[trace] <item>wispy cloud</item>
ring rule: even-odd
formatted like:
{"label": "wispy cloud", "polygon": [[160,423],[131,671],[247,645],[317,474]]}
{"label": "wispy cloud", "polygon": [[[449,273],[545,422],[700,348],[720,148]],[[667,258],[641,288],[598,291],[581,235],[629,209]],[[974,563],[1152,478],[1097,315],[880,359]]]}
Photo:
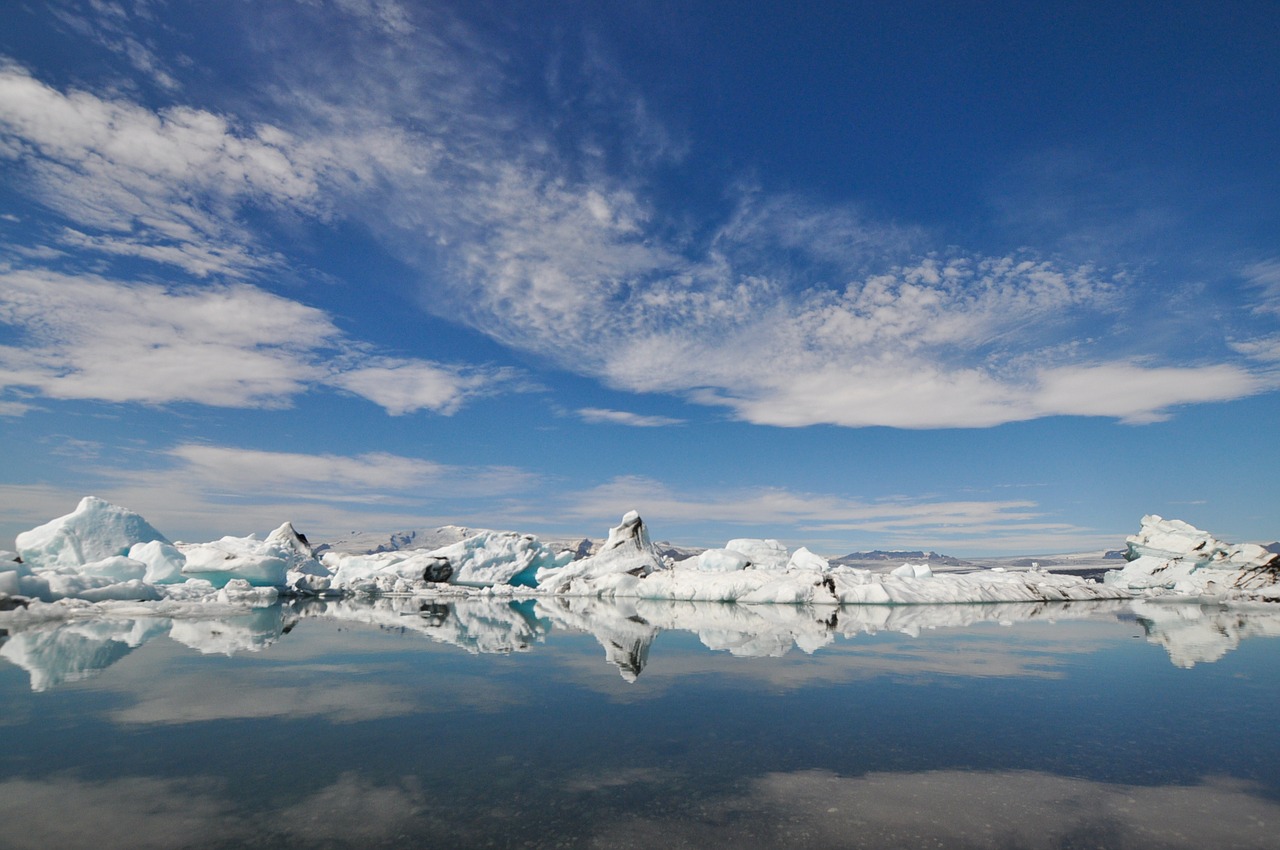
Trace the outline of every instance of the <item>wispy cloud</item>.
{"label": "wispy cloud", "polygon": [[[294,27],[257,59],[275,80],[253,118],[182,104],[152,110],[120,96],[57,90],[13,64],[0,69],[0,152],[25,169],[37,198],[74,224],[60,237],[67,246],[168,264],[195,276],[249,277],[283,261],[242,223],[245,209],[275,210],[320,221],[343,218],[359,222],[399,258],[422,271],[424,307],[502,343],[625,391],[674,393],[697,403],[726,407],[745,422],[782,426],[982,427],[1059,415],[1112,417],[1133,424],[1165,419],[1176,406],[1241,398],[1276,386],[1224,343],[1216,354],[1115,344],[1135,325],[1161,321],[1131,293],[1131,276],[1028,251],[992,256],[941,245],[925,230],[875,221],[853,205],[734,185],[718,223],[689,225],[650,190],[663,127],[622,78],[591,86],[601,53],[583,67],[535,67],[542,52],[498,46],[450,14],[369,0],[296,7],[315,27]],[[386,360],[364,364],[331,381],[401,414],[426,407],[447,412],[476,389],[472,374]],[[525,87],[541,77],[549,103],[574,86],[593,92],[593,113],[615,128],[643,123],[646,133],[603,133],[580,127],[584,137],[565,143],[558,111],[535,113]],[[313,362],[293,351],[280,376],[254,397],[307,383]],[[364,23],[337,36],[320,19],[334,8]],[[360,62],[332,62],[333,50],[360,56]]]}
{"label": "wispy cloud", "polygon": [[468,398],[494,391],[515,374],[510,370],[489,370],[445,366],[424,361],[395,358],[372,358],[369,364],[337,374],[331,379],[331,383],[373,401],[392,415],[401,415],[425,409],[448,415],[457,411]]}
{"label": "wispy cloud", "polygon": [[267,530],[288,519],[321,542],[329,536],[354,531],[382,532],[459,523],[504,528],[503,501],[530,493],[543,483],[535,472],[507,466],[445,464],[428,459],[378,452],[354,455],[266,451],[230,446],[188,443],[159,450],[110,455],[110,460],[74,459],[76,490],[48,485],[0,484],[0,512],[6,530],[22,531],[71,511],[82,496],[92,493],[138,512],[170,536],[199,539]]}
{"label": "wispy cloud", "polygon": [[[922,497],[869,501],[827,493],[799,492],[778,486],[678,492],[660,481],[640,476],[623,476],[566,497],[562,516],[577,519],[582,525],[603,525],[628,510],[638,509],[656,536],[678,540],[684,525],[693,516],[702,524],[724,529],[725,536],[775,537],[832,554],[831,547],[848,547],[850,540],[868,541],[877,548],[926,548],[949,544],[950,550],[979,551],[987,553],[1073,551],[1117,545],[1118,536],[1056,520],[1031,500],[950,500]],[[718,541],[686,541],[712,545]]]}
{"label": "wispy cloud", "polygon": [[130,2],[99,2],[79,3],[54,0],[48,4],[50,12],[66,27],[76,34],[124,58],[126,62],[147,79],[164,89],[173,90],[181,87],[169,64],[159,56],[159,51],[155,43],[141,33],[143,26],[156,21],[150,0],[134,0]]}
{"label": "wispy cloud", "polygon": [[[386,158],[382,166],[398,176],[381,191],[376,213],[349,207],[405,258],[432,270],[430,307],[494,338],[625,390],[679,394],[699,403],[728,406],[744,421],[775,425],[886,425],[909,428],[980,427],[1057,415],[1104,416],[1135,424],[1163,419],[1178,405],[1241,398],[1272,386],[1243,363],[1188,359],[1180,352],[1142,351],[1115,344],[1140,316],[1126,275],[1025,252],[991,257],[953,248],[930,251],[925,231],[875,222],[854,207],[747,188],[717,228],[679,229],[644,189],[647,173],[632,159],[630,171],[585,166],[580,154],[556,145],[551,132],[503,93],[510,84],[504,65],[467,46],[433,40],[426,60],[400,54],[358,81],[320,74],[323,102],[351,104],[367,89],[379,90],[381,100],[360,113],[362,123],[436,157],[410,173]],[[411,129],[393,115],[450,115],[446,131]],[[461,66],[490,82],[484,89],[450,77]],[[381,73],[394,75],[395,88],[378,84]],[[626,96],[607,106],[622,116]],[[349,130],[329,120],[329,130],[340,137]],[[396,99],[395,92],[413,92],[414,103]],[[428,92],[425,79],[445,83]]]}
{"label": "wispy cloud", "polygon": [[1280,259],[1270,259],[1251,264],[1243,270],[1244,279],[1257,293],[1257,299],[1253,307],[1255,313],[1276,315],[1280,316]]}
{"label": "wispy cloud", "polygon": [[0,64],[0,156],[17,161],[39,201],[91,233],[67,231],[70,245],[170,262],[199,277],[214,272],[240,277],[275,260],[236,218],[240,204],[279,205],[318,214],[321,208],[314,166],[294,154],[288,134],[272,126],[236,127],[227,117],[202,109],[176,105],[157,112],[120,97],[108,98],[84,91],[62,92],[38,80],[21,66]]}
{"label": "wispy cloud", "polygon": [[[451,496],[496,495],[526,489],[537,481],[531,474],[507,467],[463,467],[381,452],[351,456],[264,451],[186,443],[164,452],[173,464],[159,475],[175,483],[179,479],[204,492],[248,492],[263,495],[284,495],[334,502],[403,499],[408,495],[420,499],[434,491],[447,490]],[[149,478],[155,473],[137,473]]]}
{"label": "wispy cloud", "polygon": [[615,424],[636,427],[662,427],[683,424],[684,420],[658,415],[644,415],[626,411],[598,408],[583,408],[576,411],[583,421],[594,424]]}

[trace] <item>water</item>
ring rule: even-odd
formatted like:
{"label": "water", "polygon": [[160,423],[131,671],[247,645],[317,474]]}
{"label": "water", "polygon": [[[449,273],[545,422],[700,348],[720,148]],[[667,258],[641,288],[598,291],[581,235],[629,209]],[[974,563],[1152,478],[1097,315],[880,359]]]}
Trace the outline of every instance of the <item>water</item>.
{"label": "water", "polygon": [[385,599],[378,602],[278,606],[227,620],[102,620],[14,631],[0,648],[0,730],[0,847],[1078,847],[1280,847],[1280,739],[1274,719],[1280,688],[1280,614],[1187,605],[1091,604],[826,609],[643,603],[621,606],[574,602],[434,604]]}

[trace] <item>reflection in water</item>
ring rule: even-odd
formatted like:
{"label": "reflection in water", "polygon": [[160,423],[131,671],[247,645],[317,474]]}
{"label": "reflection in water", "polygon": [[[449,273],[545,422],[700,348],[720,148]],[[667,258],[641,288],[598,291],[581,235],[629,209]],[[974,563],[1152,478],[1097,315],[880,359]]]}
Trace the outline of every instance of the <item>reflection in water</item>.
{"label": "reflection in water", "polygon": [[1274,847],[1280,805],[1259,795],[1258,789],[1239,782],[1217,780],[1194,786],[1148,787],[1102,783],[1030,771],[989,772],[933,771],[918,773],[877,773],[847,778],[825,770],[772,773],[752,782],[747,794],[714,801],[699,819],[640,818],[619,824],[598,839],[600,847],[674,846],[678,847],[779,846],[882,848],[956,847],[973,848],[1056,847],[1137,848]]}
{"label": "reflection in water", "polygon": [[[767,774],[751,782],[745,792],[701,799],[696,810],[673,812],[653,807],[634,816],[609,820],[580,835],[567,825],[561,834],[546,835],[518,829],[510,846],[630,848],[810,847],[817,848],[1063,848],[1275,848],[1274,824],[1280,823],[1280,806],[1246,783],[1218,779],[1191,786],[1134,786],[1091,781],[1031,771],[879,773],[847,778],[822,769]],[[345,772],[331,784],[282,809],[263,814],[239,805],[216,783],[135,778],[90,782],[68,777],[0,782],[0,819],[10,825],[3,846],[14,848],[162,848],[182,846],[338,847],[482,845],[484,828],[510,827],[500,810],[469,824],[437,806],[413,778],[378,784],[355,772]],[[641,770],[567,788],[571,799],[640,791],[672,781],[667,773]]]}
{"label": "reflection in water", "polygon": [[1153,601],[1137,601],[1130,603],[1137,620],[1144,627],[1149,642],[1165,647],[1174,665],[1187,669],[1198,663],[1211,663],[1221,658],[1247,638],[1280,636],[1280,614],[1272,610],[1243,609],[1211,604],[1176,604]]}
{"label": "reflection in water", "polygon": [[26,670],[0,669],[0,721],[6,741],[0,756],[0,847],[650,847],[1263,847],[1280,847],[1280,739],[1270,733],[1272,706],[1280,702],[1280,668],[1264,640],[1240,647],[1243,638],[1280,634],[1280,615],[1264,608],[1106,604],[827,608],[547,599],[533,601],[381,599],[289,603],[217,619],[116,619],[38,626],[10,635],[0,653]]}
{"label": "reflection in water", "polygon": [[[605,650],[605,657],[629,683],[636,681],[648,663],[653,640],[663,631],[693,633],[705,647],[743,657],[781,657],[795,649],[812,654],[836,642],[886,632],[917,637],[926,632],[966,629],[983,624],[1053,623],[1073,620],[1138,621],[1149,642],[1162,646],[1178,668],[1218,660],[1248,637],[1280,637],[1280,610],[1183,603],[1133,602],[1023,603],[976,605],[853,606],[832,609],[797,606],[553,597],[515,602],[482,598],[435,600],[393,598],[292,601],[218,619],[99,619],[39,625],[0,638],[0,656],[29,672],[32,690],[41,691],[96,674],[155,637],[164,636],[208,656],[261,651],[279,640],[301,619],[321,619],[360,623],[415,634],[474,653],[517,653],[529,650],[553,632],[591,634]],[[999,674],[989,666],[981,675]]]}

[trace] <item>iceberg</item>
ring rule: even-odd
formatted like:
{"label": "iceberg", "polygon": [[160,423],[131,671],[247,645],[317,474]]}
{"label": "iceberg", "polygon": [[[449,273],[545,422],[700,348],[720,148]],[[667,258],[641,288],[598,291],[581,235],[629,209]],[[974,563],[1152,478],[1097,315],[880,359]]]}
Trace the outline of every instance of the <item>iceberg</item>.
{"label": "iceberg", "polygon": [[589,591],[592,581],[613,579],[638,579],[667,569],[668,563],[652,543],[643,519],[633,510],[624,515],[620,524],[610,530],[607,541],[595,555],[561,566],[555,566],[539,569],[535,575],[538,588],[551,592],[567,593],[575,595],[592,595]]}
{"label": "iceberg", "polygon": [[77,567],[114,556],[125,556],[134,544],[155,541],[169,542],[166,538],[138,514],[93,496],[85,496],[73,512],[16,536],[15,544],[22,561],[34,567]]}
{"label": "iceberg", "polygon": [[745,569],[753,564],[746,554],[726,548],[705,550],[696,557],[696,563],[699,570],[711,572],[731,572]]}
{"label": "iceberg", "polygon": [[1105,584],[1149,596],[1175,595],[1186,597],[1208,597],[1239,600],[1280,601],[1280,555],[1258,544],[1228,544],[1183,521],[1148,515],[1143,517],[1139,533],[1127,537],[1126,563],[1124,567],[1107,573],[1104,577]]}
{"label": "iceberg", "polygon": [[736,538],[727,542],[724,548],[728,550],[741,553],[749,559],[753,568],[765,570],[781,570],[786,568],[792,555],[785,546],[775,539]]}
{"label": "iceberg", "polygon": [[[678,561],[652,542],[645,522],[637,511],[628,511],[597,548],[582,539],[555,546],[526,533],[448,527],[401,541],[447,542],[434,548],[387,548],[362,554],[313,544],[290,523],[285,522],[264,538],[226,536],[207,543],[171,542],[135,512],[86,496],[73,512],[17,536],[17,553],[0,553],[0,621],[28,624],[93,616],[88,602],[116,615],[186,617],[198,609],[245,612],[284,597],[398,596],[433,599],[480,595],[502,601],[556,597],[634,602],[733,603],[744,606],[798,606],[825,610],[841,606],[907,606],[961,604],[1072,602],[1161,597],[1225,601],[1280,601],[1280,555],[1255,544],[1228,544],[1188,524],[1151,515],[1129,539],[1124,567],[1107,573],[1103,581],[1043,569],[966,566],[934,573],[929,564],[909,561],[891,569],[867,569],[833,561],[802,547],[792,551],[773,538],[738,538]],[[610,650],[622,668],[642,666],[645,643],[626,626]]]}
{"label": "iceberg", "polygon": [[572,551],[556,551],[533,536],[514,532],[482,531],[455,543],[427,551],[402,549],[359,555],[331,552],[324,552],[321,562],[330,572],[332,589],[368,594],[424,592],[443,585],[479,588],[500,585],[527,587],[535,585],[537,572],[562,568],[574,557]]}

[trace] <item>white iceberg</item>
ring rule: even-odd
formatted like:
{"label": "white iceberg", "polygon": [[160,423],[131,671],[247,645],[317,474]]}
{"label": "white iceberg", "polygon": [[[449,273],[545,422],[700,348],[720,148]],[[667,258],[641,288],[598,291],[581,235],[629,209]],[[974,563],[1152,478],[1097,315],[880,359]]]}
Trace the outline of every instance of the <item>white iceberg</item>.
{"label": "white iceberg", "polygon": [[74,511],[28,531],[18,534],[15,541],[20,558],[31,567],[75,567],[114,556],[126,556],[133,544],[168,540],[138,514],[95,497],[88,496],[83,498]]}
{"label": "white iceberg", "polygon": [[1151,596],[1166,595],[1280,601],[1280,555],[1256,544],[1228,544],[1185,522],[1165,519],[1157,515],[1143,516],[1140,532],[1127,538],[1126,566],[1103,576],[1106,584]]}
{"label": "white iceberg", "polygon": [[158,540],[132,544],[128,552],[128,557],[145,565],[144,581],[153,584],[169,584],[185,580],[182,571],[187,559],[177,548],[167,541]]}
{"label": "white iceberg", "polygon": [[708,549],[700,553],[695,560],[699,570],[711,572],[732,572],[745,569],[752,564],[750,558],[743,553],[726,548],[720,549]]}
{"label": "white iceberg", "polygon": [[203,579],[220,588],[233,580],[243,580],[256,587],[288,587],[297,585],[307,578],[327,578],[328,573],[314,557],[312,549],[305,537],[297,533],[291,523],[285,522],[260,542],[255,536],[241,537],[226,536],[210,543],[192,544],[178,543],[177,547],[186,559],[181,573],[188,577]]}
{"label": "white iceberg", "polygon": [[620,524],[610,530],[608,539],[595,555],[563,565],[539,569],[535,575],[538,588],[548,592],[575,595],[598,595],[590,592],[591,583],[598,580],[627,579],[635,580],[667,570],[669,564],[652,544],[643,519],[633,510],[624,515]]}
{"label": "white iceberg", "polygon": [[728,541],[725,545],[725,549],[741,553],[749,559],[753,568],[763,570],[782,570],[787,567],[791,557],[789,550],[776,539],[739,538]]}
{"label": "white iceberg", "polygon": [[332,589],[365,593],[413,593],[427,590],[435,586],[449,584],[467,587],[488,587],[498,585],[533,586],[537,572],[564,567],[574,555],[569,551],[556,551],[533,536],[514,532],[482,531],[455,543],[432,550],[394,550],[361,555],[336,552],[324,552],[321,563],[330,571]]}
{"label": "white iceberg", "polygon": [[[362,555],[330,549],[319,560],[307,538],[286,522],[265,538],[228,536],[208,543],[171,543],[139,515],[89,496],[72,513],[18,536],[18,557],[0,557],[0,617],[31,623],[85,616],[69,599],[108,605],[150,605],[154,616],[172,616],[198,603],[243,611],[269,604],[279,595],[340,596],[345,594],[418,596],[483,595],[505,599],[554,596],[590,599],[738,603],[744,605],[841,606],[1086,601],[1163,595],[1280,602],[1280,557],[1255,544],[1229,545],[1185,523],[1146,516],[1140,533],[1129,538],[1128,563],[1101,582],[1042,570],[971,569],[934,574],[928,564],[906,563],[886,574],[834,563],[802,546],[793,552],[773,538],[741,538],[674,562],[652,543],[645,523],[636,510],[627,513],[593,554],[579,540],[571,551],[516,532],[481,531],[431,550],[401,548]],[[640,658],[630,636],[618,644],[619,658]],[[445,540],[465,530],[456,528],[424,539]]]}

